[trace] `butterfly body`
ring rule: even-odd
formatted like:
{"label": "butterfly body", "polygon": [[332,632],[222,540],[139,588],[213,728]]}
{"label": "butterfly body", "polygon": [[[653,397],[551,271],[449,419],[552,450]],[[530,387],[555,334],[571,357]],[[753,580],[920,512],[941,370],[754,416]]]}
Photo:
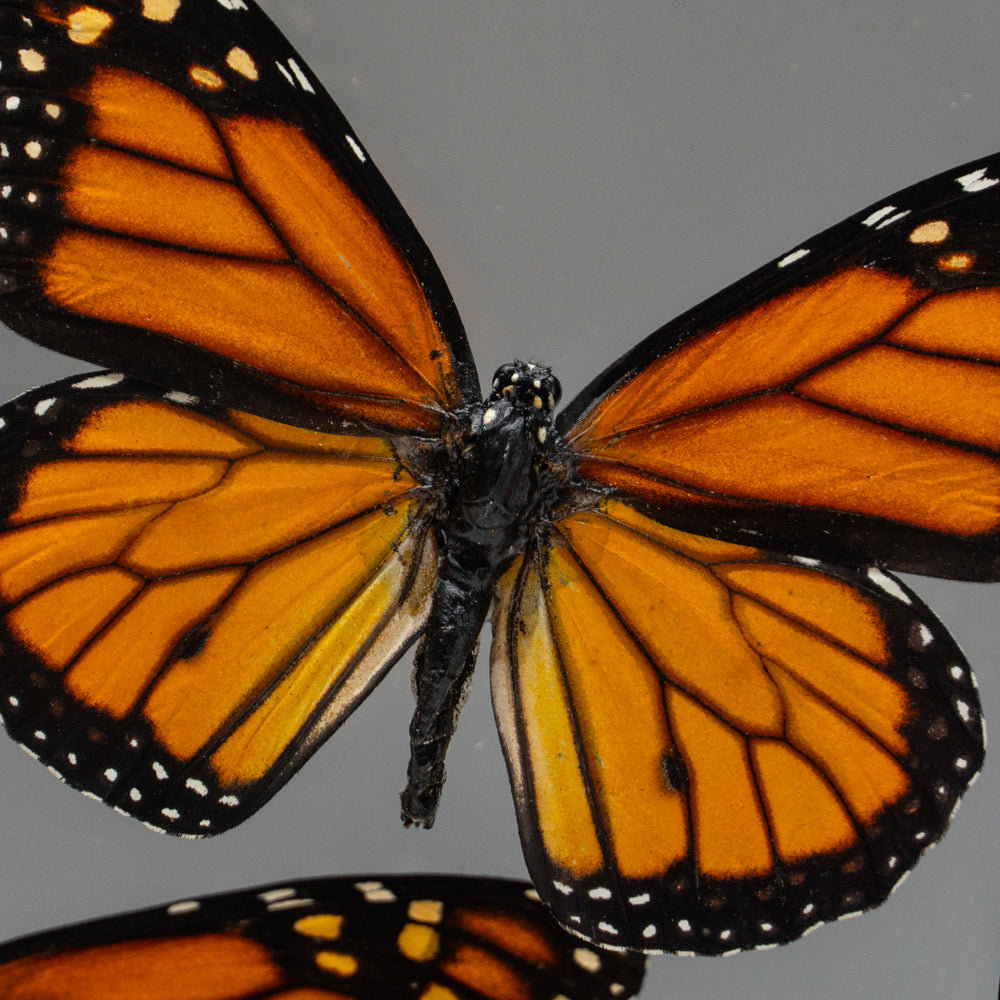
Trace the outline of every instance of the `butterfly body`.
{"label": "butterfly body", "polygon": [[559,397],[558,383],[547,368],[528,363],[514,363],[501,368],[494,377],[493,390],[485,403],[473,407],[468,431],[452,449],[458,452],[445,475],[451,478],[450,487],[442,490],[447,505],[437,518],[441,561],[427,631],[417,650],[414,671],[415,712],[410,726],[411,748],[407,787],[402,794],[402,818],[405,823],[432,827],[444,776],[444,759],[477,657],[480,633],[490,608],[498,576],[541,529],[569,473],[566,451],[551,428],[551,412]]}

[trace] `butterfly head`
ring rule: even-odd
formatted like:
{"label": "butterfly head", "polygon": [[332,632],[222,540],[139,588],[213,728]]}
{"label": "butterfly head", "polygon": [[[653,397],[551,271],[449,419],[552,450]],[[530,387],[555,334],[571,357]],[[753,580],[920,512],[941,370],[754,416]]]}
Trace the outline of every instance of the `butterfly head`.
{"label": "butterfly head", "polygon": [[487,401],[488,404],[505,398],[527,409],[536,411],[539,418],[547,421],[561,397],[561,386],[549,367],[515,360],[498,368],[492,380],[492,391]]}

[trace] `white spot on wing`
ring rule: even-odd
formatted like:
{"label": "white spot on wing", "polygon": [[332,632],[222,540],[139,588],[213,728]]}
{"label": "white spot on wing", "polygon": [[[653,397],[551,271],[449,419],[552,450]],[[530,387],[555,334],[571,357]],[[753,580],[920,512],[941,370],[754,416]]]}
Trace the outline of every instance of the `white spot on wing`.
{"label": "white spot on wing", "polygon": [[185,787],[195,792],[201,796],[206,796],[208,793],[208,787],[201,781],[194,778],[188,778],[185,783]]}
{"label": "white spot on wing", "polygon": [[366,157],[364,152],[359,143],[349,134],[345,134],[345,139],[360,162],[366,162]]}
{"label": "white spot on wing", "polygon": [[783,268],[807,256],[811,251],[807,248],[800,248],[789,253],[777,261],[777,267]]}
{"label": "white spot on wing", "polygon": [[283,887],[281,888],[267,890],[258,894],[257,898],[266,904],[269,904],[297,896],[297,890],[290,887]]}
{"label": "white spot on wing", "polygon": [[876,227],[878,229],[882,229],[894,224],[910,214],[910,210],[903,210],[881,221]]}
{"label": "white spot on wing", "polygon": [[201,908],[201,903],[196,900],[187,900],[174,903],[170,905],[166,908],[166,913],[170,916],[174,916],[191,912],[195,912]]}
{"label": "white spot on wing", "polygon": [[192,405],[198,403],[198,397],[178,390],[173,390],[164,394],[164,399],[183,405]]}
{"label": "white spot on wing", "polygon": [[874,226],[887,217],[896,211],[896,206],[892,205],[888,205],[878,209],[862,220],[862,225],[869,227]]}
{"label": "white spot on wing", "polygon": [[291,909],[307,907],[312,907],[316,901],[308,897],[298,898],[285,900],[270,904],[267,908],[269,912],[278,912]]}
{"label": "white spot on wing", "polygon": [[124,375],[120,373],[104,373],[104,374],[93,376],[72,384],[72,388],[77,389],[93,389],[110,387],[120,383],[124,380]]}
{"label": "white spot on wing", "polygon": [[887,593],[899,599],[908,605],[912,603],[910,598],[897,582],[882,571],[876,567],[870,567],[867,574],[871,582]]}
{"label": "white spot on wing", "polygon": [[309,93],[316,93],[313,87],[303,71],[294,58],[289,58],[288,64],[299,84],[303,90]]}
{"label": "white spot on wing", "polygon": [[376,881],[368,881],[355,884],[355,888],[363,894],[366,901],[370,903],[381,903],[394,902],[396,898],[395,894],[380,882]]}
{"label": "white spot on wing", "polygon": [[998,183],[997,179],[986,176],[986,168],[980,168],[980,169],[955,179],[967,193],[975,193],[991,187]]}

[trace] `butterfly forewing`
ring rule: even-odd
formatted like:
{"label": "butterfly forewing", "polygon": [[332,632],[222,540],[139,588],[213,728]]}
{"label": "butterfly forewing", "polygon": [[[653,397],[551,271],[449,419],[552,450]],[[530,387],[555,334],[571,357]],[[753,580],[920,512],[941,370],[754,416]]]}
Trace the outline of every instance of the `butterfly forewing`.
{"label": "butterfly forewing", "polygon": [[1000,164],[994,158],[949,171],[869,208],[762,269],[655,333],[604,373],[560,417],[559,424],[578,455],[583,478],[634,497],[656,518],[703,533],[852,564],[874,561],[896,569],[960,578],[995,579],[1000,575],[1000,340]]}
{"label": "butterfly forewing", "polygon": [[417,484],[382,439],[306,431],[234,411],[221,411],[119,376],[104,374],[70,380],[28,394],[3,408],[0,436],[5,498],[0,557],[4,669],[0,713],[15,738],[69,781],[156,826],[178,833],[210,834],[232,826],[265,801],[357,704],[424,625],[437,554],[421,504],[411,495]]}
{"label": "butterfly forewing", "polygon": [[27,0],[1,5],[0,84],[7,96],[0,188],[5,201],[0,256],[4,277],[0,316],[16,330],[46,345],[96,363],[119,366],[169,388],[176,385],[269,417],[320,428],[381,426],[428,434],[440,429],[444,411],[479,395],[473,362],[446,287],[416,231],[329,97],[255,5],[198,0],[181,3],[99,2],[88,4]]}
{"label": "butterfly forewing", "polygon": [[853,571],[693,536],[663,526],[611,500],[600,508],[558,521],[554,543],[519,560],[507,573],[494,624],[493,672],[494,700],[513,783],[524,850],[537,888],[563,924],[600,943],[663,950],[717,953],[790,941],[815,924],[876,905],[942,833],[957,801],[982,763],[983,732],[974,680],[954,641],[912,593],[882,571]]}
{"label": "butterfly forewing", "polygon": [[559,929],[525,882],[444,876],[359,876],[311,880],[217,895],[45,932],[0,946],[0,991],[7,1000],[37,1000],[40,994],[52,1000],[88,1000],[99,995],[124,1000],[314,1000],[407,998],[433,1000],[608,1000],[637,994],[644,974],[644,959],[637,955],[597,952]]}

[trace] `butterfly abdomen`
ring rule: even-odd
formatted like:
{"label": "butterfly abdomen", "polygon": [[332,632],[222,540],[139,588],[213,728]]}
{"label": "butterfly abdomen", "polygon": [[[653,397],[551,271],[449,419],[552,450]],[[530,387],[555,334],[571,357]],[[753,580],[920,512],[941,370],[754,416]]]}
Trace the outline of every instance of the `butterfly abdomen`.
{"label": "butterfly abdomen", "polygon": [[444,779],[444,760],[475,664],[482,626],[488,613],[497,577],[512,557],[524,549],[533,521],[550,493],[539,480],[553,477],[545,458],[555,445],[551,430],[551,413],[559,394],[558,384],[547,368],[517,361],[498,370],[490,398],[475,411],[448,489],[449,501],[441,521],[441,563],[427,628],[415,656],[414,687],[417,703],[410,727],[411,750],[407,785],[402,794],[402,819],[405,824],[432,827]]}

